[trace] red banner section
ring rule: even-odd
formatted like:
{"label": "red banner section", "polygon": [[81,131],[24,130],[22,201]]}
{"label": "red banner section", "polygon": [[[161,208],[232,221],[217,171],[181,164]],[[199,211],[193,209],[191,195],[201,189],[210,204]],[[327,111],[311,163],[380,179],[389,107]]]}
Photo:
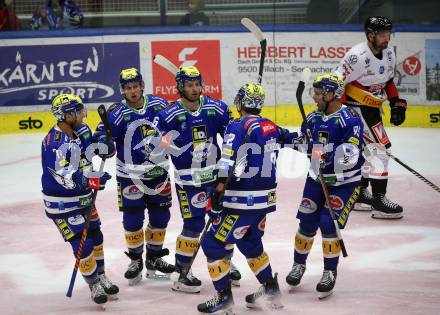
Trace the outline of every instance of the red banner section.
{"label": "red banner section", "polygon": [[[220,40],[192,40],[188,41],[152,41],[152,60],[156,54],[162,55],[168,59],[178,67],[185,66],[194,66],[198,68],[202,75],[204,82],[204,94],[211,96],[217,99],[222,99],[221,80],[220,45]],[[165,69],[153,62],[152,68],[153,70],[153,94],[161,96],[170,101],[179,98],[176,87],[175,76]]]}

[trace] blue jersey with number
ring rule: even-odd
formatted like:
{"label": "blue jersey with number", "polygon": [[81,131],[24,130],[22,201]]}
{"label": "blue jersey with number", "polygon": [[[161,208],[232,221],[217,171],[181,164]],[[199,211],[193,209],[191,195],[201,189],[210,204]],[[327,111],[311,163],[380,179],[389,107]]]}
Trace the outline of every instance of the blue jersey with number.
{"label": "blue jersey with number", "polygon": [[[313,141],[313,149],[316,154],[322,156],[324,153],[324,160],[320,162],[324,177],[329,184],[335,186],[359,181],[361,177],[361,168],[365,160],[361,154],[362,144],[363,125],[361,119],[356,112],[344,105],[339,110],[329,115],[325,115],[322,111],[317,110],[311,113],[306,117],[311,130]],[[316,180],[318,172],[316,167],[314,167],[313,158],[314,153],[312,153],[312,161],[309,176]],[[301,129],[302,134],[306,134],[306,128],[304,124]]]}
{"label": "blue jersey with number", "polygon": [[[144,100],[144,106],[140,109],[131,108],[124,99],[122,102],[113,104],[107,111],[112,135],[112,140],[115,141],[117,151],[116,158],[116,173],[118,177],[145,179],[153,179],[166,174],[169,167],[169,163],[167,157],[163,156],[160,160],[151,161],[150,156],[152,149],[150,143],[151,136],[154,136],[156,123],[154,119],[158,112],[168,104],[166,100],[158,96],[150,95],[145,95]],[[104,127],[102,123],[99,123],[95,136],[104,133]]]}
{"label": "blue jersey with number", "polygon": [[223,136],[226,128],[230,120],[230,112],[226,104],[220,101],[207,96],[200,96],[200,106],[198,110],[192,111],[188,109],[178,100],[159,113],[158,128],[165,138],[167,134],[172,136],[172,143],[167,147],[175,168],[175,180],[177,184],[185,188],[194,187],[201,187],[214,182],[216,179],[216,174],[215,167],[220,154],[217,141],[217,135]]}
{"label": "blue jersey with number", "polygon": [[91,191],[87,186],[87,179],[83,176],[92,170],[91,156],[86,156],[86,150],[91,142],[91,132],[89,127],[85,123],[73,132],[77,139],[72,139],[57,126],[53,127],[42,141],[41,152],[43,174],[41,179],[43,198],[45,205],[46,214],[52,218],[58,218],[76,215],[91,203]]}
{"label": "blue jersey with number", "polygon": [[226,188],[224,196],[223,205],[229,211],[235,213],[250,213],[254,212],[263,213],[271,212],[276,210],[276,189],[277,185],[276,174],[276,163],[279,151],[284,142],[292,142],[292,139],[298,135],[295,133],[288,133],[287,129],[282,130],[268,119],[254,115],[250,115],[238,120],[234,120],[227,128],[224,139],[222,149],[222,157],[218,164],[219,170],[219,176],[226,177],[234,168],[234,172]]}

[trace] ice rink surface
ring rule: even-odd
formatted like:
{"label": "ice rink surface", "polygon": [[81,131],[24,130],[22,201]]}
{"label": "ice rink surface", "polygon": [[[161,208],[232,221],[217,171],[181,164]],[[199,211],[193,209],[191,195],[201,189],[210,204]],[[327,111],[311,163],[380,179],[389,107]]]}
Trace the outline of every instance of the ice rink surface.
{"label": "ice rink surface", "polygon": [[[257,289],[259,285],[242,255],[236,250],[233,260],[242,273],[241,287],[233,289],[236,314],[358,314],[440,314],[440,194],[393,161],[390,162],[389,198],[404,207],[404,218],[396,221],[373,220],[368,212],[352,212],[347,228],[342,231],[349,257],[340,259],[337,282],[333,295],[325,300],[318,300],[315,287],[322,274],[322,256],[320,236],[316,237],[301,286],[292,294],[284,280],[293,262],[293,238],[297,228],[296,211],[301,199],[307,164],[304,156],[292,151],[286,151],[281,154],[279,162],[280,175],[277,202],[277,212],[269,214],[263,241],[274,271],[278,272],[284,309],[277,311],[253,311],[246,308],[244,297]],[[81,276],[77,277],[73,295],[70,299],[65,296],[75,260],[69,246],[63,242],[54,224],[45,216],[41,199],[40,178],[41,174],[40,145],[44,134],[0,136],[0,293],[0,314],[92,314],[96,313],[117,314],[197,314],[196,305],[212,297],[214,291],[207,270],[205,257],[201,251],[194,264],[194,274],[203,281],[201,294],[190,295],[171,291],[171,282],[144,280],[137,287],[129,287],[123,276],[129,261],[123,253],[125,246],[121,214],[117,209],[115,182],[114,177],[105,191],[98,193],[97,206],[103,225],[107,275],[120,287],[119,300],[108,302],[104,312],[90,300],[90,293]],[[392,153],[440,187],[440,130],[432,129],[388,128],[389,136],[393,144]],[[165,245],[174,253],[175,241],[182,225],[177,203],[174,197],[171,221],[167,232]],[[106,169],[114,175],[114,158],[106,164]],[[170,262],[174,262],[174,255],[165,257]]]}

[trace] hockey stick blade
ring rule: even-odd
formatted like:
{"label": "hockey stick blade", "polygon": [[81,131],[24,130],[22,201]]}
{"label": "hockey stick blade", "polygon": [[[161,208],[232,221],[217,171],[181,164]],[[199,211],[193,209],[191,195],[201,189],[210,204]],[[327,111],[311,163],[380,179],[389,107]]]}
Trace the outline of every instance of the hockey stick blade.
{"label": "hockey stick blade", "polygon": [[[398,158],[393,155],[389,152],[385,151],[388,156],[394,160],[403,167],[413,174],[418,178],[424,182],[429,186],[435,190],[435,191],[440,192],[440,187],[439,187],[430,181],[422,175],[407,165],[402,161]],[[363,136],[364,140],[370,144],[375,143],[375,141],[368,136],[368,135],[364,133]]]}
{"label": "hockey stick blade", "polygon": [[246,27],[249,31],[251,31],[258,40],[260,42],[261,42],[265,39],[260,28],[251,20],[248,18],[244,18],[241,20],[241,24]]}
{"label": "hockey stick blade", "polygon": [[159,54],[158,54],[154,56],[154,60],[153,61],[157,64],[161,66],[167,70],[174,75],[178,72],[179,68],[170,61],[170,60],[163,56]]}

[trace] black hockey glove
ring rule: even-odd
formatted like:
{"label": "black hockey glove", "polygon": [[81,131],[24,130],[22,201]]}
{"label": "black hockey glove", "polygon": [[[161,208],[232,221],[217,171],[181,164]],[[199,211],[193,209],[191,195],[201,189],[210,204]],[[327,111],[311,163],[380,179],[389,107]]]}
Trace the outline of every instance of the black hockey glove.
{"label": "black hockey glove", "polygon": [[405,120],[405,115],[407,104],[406,100],[397,98],[394,98],[390,100],[391,114],[390,123],[396,126],[398,126],[402,124]]}
{"label": "black hockey glove", "polygon": [[219,219],[223,211],[222,198],[222,193],[217,191],[216,191],[211,195],[210,200],[210,204],[211,208],[209,209],[208,210],[208,214],[212,221],[214,222]]}

